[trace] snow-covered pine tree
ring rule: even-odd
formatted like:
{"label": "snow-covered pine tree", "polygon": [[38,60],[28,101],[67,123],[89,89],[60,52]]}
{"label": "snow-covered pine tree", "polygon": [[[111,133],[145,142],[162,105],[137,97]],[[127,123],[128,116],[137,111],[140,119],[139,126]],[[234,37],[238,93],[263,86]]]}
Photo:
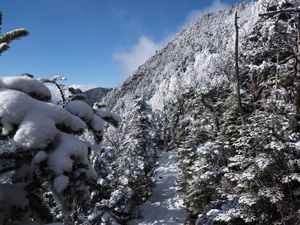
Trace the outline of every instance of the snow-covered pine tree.
{"label": "snow-covered pine tree", "polygon": [[124,128],[125,139],[122,144],[121,148],[129,153],[133,156],[138,156],[142,157],[144,164],[144,169],[145,174],[150,173],[153,168],[155,164],[155,160],[157,156],[158,132],[158,126],[157,117],[152,111],[150,106],[143,97],[138,96],[134,96],[134,100],[132,108],[132,111],[128,113],[126,121],[127,124]]}
{"label": "snow-covered pine tree", "polygon": [[10,141],[14,147],[7,150],[2,149],[0,155],[1,171],[1,180],[7,181],[0,184],[0,224],[21,224],[29,221],[33,224],[42,224],[51,222],[55,219],[68,224],[82,223],[84,216],[92,208],[91,193],[98,177],[90,161],[91,146],[88,142],[80,140],[79,135],[87,128],[94,132],[98,140],[102,140],[104,121],[114,121],[114,125],[118,123],[118,118],[107,109],[93,109],[85,103],[80,101],[73,101],[68,103],[65,108],[49,103],[51,96],[49,89],[41,83],[33,78],[26,76],[21,77],[2,77],[0,84],[0,113],[1,139]]}
{"label": "snow-covered pine tree", "polygon": [[127,219],[139,216],[136,206],[140,204],[151,197],[151,188],[153,185],[151,178],[151,173],[155,165],[157,154],[157,146],[158,140],[156,115],[153,113],[151,108],[143,97],[135,96],[131,111],[125,116],[122,132],[124,136],[122,139],[119,158],[115,162],[115,180],[113,181],[116,190],[109,203],[114,210],[120,215]]}
{"label": "snow-covered pine tree", "polygon": [[[210,112],[204,104],[203,105],[204,98],[202,93],[198,93],[194,88],[190,87],[180,95],[181,101],[175,101],[178,102],[183,102],[182,108],[185,110],[175,110],[173,116],[170,118],[178,118],[175,122],[171,119],[173,134],[174,138],[179,137],[176,141],[177,147],[176,151],[179,157],[179,172],[177,184],[177,189],[184,200],[185,200],[186,204],[192,208],[201,208],[196,204],[205,204],[205,199],[211,197],[207,188],[198,189],[199,185],[196,185],[194,180],[197,173],[199,173],[199,169],[195,169],[195,167],[199,166],[197,150],[197,146],[202,145],[206,142],[215,140],[214,127]],[[215,94],[213,90],[207,98],[212,99]],[[178,111],[182,114],[175,115]],[[208,102],[204,103],[208,105]],[[191,183],[192,180],[195,183]],[[199,181],[198,177],[196,180]]]}

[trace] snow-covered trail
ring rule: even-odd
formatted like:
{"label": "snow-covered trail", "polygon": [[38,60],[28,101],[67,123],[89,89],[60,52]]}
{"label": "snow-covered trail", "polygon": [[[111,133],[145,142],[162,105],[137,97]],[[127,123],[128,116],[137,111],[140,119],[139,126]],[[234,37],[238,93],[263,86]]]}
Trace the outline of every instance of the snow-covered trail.
{"label": "snow-covered trail", "polygon": [[153,202],[151,203],[147,202],[140,206],[140,208],[143,218],[141,219],[135,219],[128,222],[127,225],[148,225],[159,224],[164,225],[173,224],[183,224],[188,215],[188,213],[182,204],[182,200],[178,198],[174,185],[176,178],[178,169],[177,164],[178,159],[175,153],[171,151],[168,152],[164,150],[161,153],[158,160],[158,167],[153,177],[155,181],[156,185],[153,191]]}

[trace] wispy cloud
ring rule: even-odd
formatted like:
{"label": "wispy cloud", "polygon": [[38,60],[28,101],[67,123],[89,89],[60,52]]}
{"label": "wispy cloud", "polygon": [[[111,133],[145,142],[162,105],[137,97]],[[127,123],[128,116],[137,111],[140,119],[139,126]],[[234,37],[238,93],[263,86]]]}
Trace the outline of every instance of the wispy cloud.
{"label": "wispy cloud", "polygon": [[116,60],[121,63],[123,69],[127,75],[129,75],[133,73],[139,66],[146,62],[146,60],[150,58],[153,54],[154,55],[156,50],[160,49],[163,45],[162,43],[156,43],[151,39],[144,35],[140,37],[139,36],[138,43],[133,45],[128,51],[123,50],[123,51],[115,53],[113,55],[115,59]]}
{"label": "wispy cloud", "polygon": [[185,26],[191,23],[191,22],[204,15],[211,12],[216,12],[220,10],[222,10],[228,7],[228,4],[226,3],[224,3],[219,0],[214,0],[211,5],[203,9],[196,9],[190,12],[186,18],[186,22],[185,20],[184,25]]}
{"label": "wispy cloud", "polygon": [[[131,75],[139,66],[146,62],[151,56],[155,54],[155,51],[160,49],[173,38],[175,34],[170,34],[163,40],[159,42],[155,42],[150,38],[144,35],[139,37],[138,42],[132,46],[129,50],[124,50],[117,52],[113,54],[114,59],[119,62],[122,68],[127,76]],[[211,5],[205,8],[201,9],[196,9],[190,12],[187,16],[183,24],[179,26],[179,30],[186,26],[199,17],[211,12],[215,12],[227,8],[229,4],[221,2],[221,0],[214,0]]]}

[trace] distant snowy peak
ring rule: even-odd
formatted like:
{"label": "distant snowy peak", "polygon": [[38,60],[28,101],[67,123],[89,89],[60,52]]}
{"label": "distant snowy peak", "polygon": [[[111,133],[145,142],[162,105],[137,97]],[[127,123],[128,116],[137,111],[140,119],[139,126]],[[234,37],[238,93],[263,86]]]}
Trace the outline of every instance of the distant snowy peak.
{"label": "distant snowy peak", "polygon": [[191,86],[200,90],[204,93],[221,86],[232,81],[234,72],[233,60],[235,35],[234,20],[234,15],[237,10],[239,18],[238,22],[240,29],[239,33],[241,40],[252,32],[254,26],[259,19],[258,13],[265,12],[270,0],[259,0],[261,1],[248,3],[246,2],[232,6],[222,11],[215,13],[210,13],[199,18],[186,27],[163,48],[159,51],[137,70],[120,86],[110,92],[104,101],[114,110],[121,114],[131,107],[133,95],[138,95],[143,96],[148,99],[152,108],[156,111],[163,111],[167,104],[187,87]]}

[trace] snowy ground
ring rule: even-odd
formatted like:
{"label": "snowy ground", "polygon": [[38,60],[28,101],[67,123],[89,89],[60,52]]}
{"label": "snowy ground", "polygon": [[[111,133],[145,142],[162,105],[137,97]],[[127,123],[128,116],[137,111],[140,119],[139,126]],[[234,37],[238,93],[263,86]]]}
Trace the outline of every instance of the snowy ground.
{"label": "snowy ground", "polygon": [[175,224],[183,224],[188,215],[188,213],[183,206],[181,201],[178,197],[175,190],[174,183],[176,179],[178,169],[177,164],[177,158],[175,153],[171,151],[167,152],[163,150],[158,160],[159,165],[153,177],[155,180],[156,186],[153,191],[153,203],[144,203],[140,208],[143,218],[129,221],[126,225],[149,225],[158,224],[162,225]]}

